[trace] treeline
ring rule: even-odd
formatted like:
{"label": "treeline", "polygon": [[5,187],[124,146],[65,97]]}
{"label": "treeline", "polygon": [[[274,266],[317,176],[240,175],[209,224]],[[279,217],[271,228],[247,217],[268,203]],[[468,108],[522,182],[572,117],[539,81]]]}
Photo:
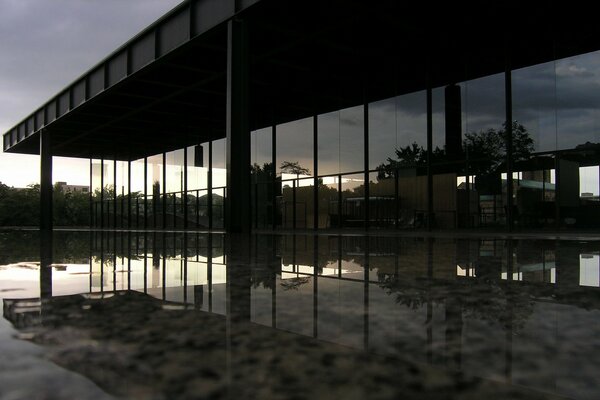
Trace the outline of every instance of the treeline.
{"label": "treeline", "polygon": [[[40,214],[40,187],[38,184],[29,186],[26,188],[18,188],[10,187],[0,182],[0,226],[12,226],[35,227],[39,226]],[[89,194],[78,192],[64,192],[60,186],[55,185],[53,195],[53,217],[55,226],[89,226]]]}

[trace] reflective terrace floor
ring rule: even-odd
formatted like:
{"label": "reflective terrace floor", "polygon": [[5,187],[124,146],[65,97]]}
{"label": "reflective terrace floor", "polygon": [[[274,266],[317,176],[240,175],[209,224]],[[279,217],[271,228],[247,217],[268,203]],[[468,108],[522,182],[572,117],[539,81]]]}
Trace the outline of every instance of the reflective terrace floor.
{"label": "reflective terrace floor", "polygon": [[239,399],[514,399],[600,399],[600,241],[577,238],[571,240],[484,238],[300,235],[225,236],[221,234],[70,232],[55,232],[53,266],[39,266],[39,238],[35,232],[0,232],[0,290],[4,318],[0,323],[0,399],[210,398]]}

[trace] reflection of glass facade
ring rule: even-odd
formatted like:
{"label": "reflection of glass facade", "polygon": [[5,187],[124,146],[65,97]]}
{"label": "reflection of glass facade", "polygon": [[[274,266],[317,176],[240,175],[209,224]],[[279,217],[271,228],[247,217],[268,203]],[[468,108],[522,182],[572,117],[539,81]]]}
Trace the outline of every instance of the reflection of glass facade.
{"label": "reflection of glass facade", "polygon": [[[137,291],[164,301],[166,309],[193,309],[227,316],[227,301],[244,305],[250,321],[267,327],[374,354],[392,356],[400,355],[413,361],[466,372],[501,382],[517,382],[530,388],[578,398],[599,390],[588,379],[594,375],[593,358],[576,351],[571,353],[562,346],[583,347],[592,352],[597,340],[594,329],[580,330],[574,327],[594,323],[598,305],[595,292],[599,286],[600,259],[597,242],[581,241],[478,239],[426,239],[407,237],[314,236],[294,235],[253,237],[256,248],[242,258],[247,265],[239,277],[227,265],[233,256],[239,263],[241,255],[226,249],[224,236],[208,234],[159,234],[127,233],[106,235],[97,233],[92,236],[91,281],[84,277],[67,286],[64,281],[66,273],[76,273],[74,266],[63,272],[55,272],[56,286],[65,285],[58,293],[75,293],[89,290],[92,294]],[[582,365],[579,376],[571,376],[561,365],[567,359]],[[531,354],[542,360],[534,371],[546,380],[531,379]],[[567,377],[583,386],[547,385]]]}

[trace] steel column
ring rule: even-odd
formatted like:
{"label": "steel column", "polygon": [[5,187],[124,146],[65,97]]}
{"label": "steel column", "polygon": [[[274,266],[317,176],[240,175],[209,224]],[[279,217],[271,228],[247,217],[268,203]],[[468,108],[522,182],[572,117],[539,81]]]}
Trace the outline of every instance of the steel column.
{"label": "steel column", "polygon": [[228,22],[227,82],[226,134],[227,138],[227,178],[226,217],[226,229],[230,232],[249,232],[251,226],[249,205],[250,201],[250,181],[249,177],[250,167],[250,134],[248,104],[249,72],[247,27],[243,20],[235,18]]}

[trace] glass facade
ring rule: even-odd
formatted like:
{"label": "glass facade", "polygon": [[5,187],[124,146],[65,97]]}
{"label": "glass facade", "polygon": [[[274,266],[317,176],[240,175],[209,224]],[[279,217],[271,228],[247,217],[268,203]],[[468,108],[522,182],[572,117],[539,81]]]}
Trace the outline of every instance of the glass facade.
{"label": "glass facade", "polygon": [[[388,229],[557,229],[594,228],[600,226],[600,91],[595,90],[600,81],[600,50],[544,63],[385,98],[255,130],[250,133],[250,182],[249,204],[253,229],[361,229],[366,227]],[[106,227],[223,229],[227,218],[224,205],[227,198],[226,139],[217,139],[186,148],[133,161],[92,160],[92,225]],[[393,85],[402,76],[390,76]]]}

